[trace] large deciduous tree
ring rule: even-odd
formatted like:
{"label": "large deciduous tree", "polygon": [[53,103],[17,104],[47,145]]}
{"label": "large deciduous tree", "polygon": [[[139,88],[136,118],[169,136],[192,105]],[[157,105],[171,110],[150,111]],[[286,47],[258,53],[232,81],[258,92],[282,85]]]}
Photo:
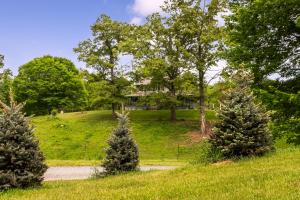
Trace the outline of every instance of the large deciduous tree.
{"label": "large deciduous tree", "polygon": [[97,20],[95,24],[93,24],[91,29],[93,34],[93,37],[84,41],[80,43],[78,47],[73,50],[79,54],[78,60],[85,62],[87,67],[94,69],[99,77],[102,81],[106,81],[109,86],[106,91],[109,97],[110,102],[112,106],[112,111],[114,117],[115,115],[116,105],[121,102],[118,94],[121,94],[122,87],[119,87],[119,83],[118,79],[122,78],[122,72],[119,67],[119,59],[123,52],[122,49],[122,43],[125,39],[126,32],[129,26],[121,22],[113,21],[110,17],[105,15],[101,15]]}
{"label": "large deciduous tree", "polygon": [[175,22],[166,17],[162,17],[158,12],[148,17],[146,24],[138,29],[140,32],[137,31],[138,37],[135,42],[136,42],[138,47],[134,53],[137,62],[140,67],[137,71],[142,72],[144,77],[150,78],[153,84],[159,85],[160,88],[165,88],[168,90],[162,95],[167,98],[164,100],[168,108],[170,109],[171,113],[170,117],[172,121],[176,121],[176,108],[178,101],[177,96],[182,87],[183,81],[182,74],[188,66],[184,62],[181,50],[182,39],[180,34],[178,34],[178,27],[173,23]]}
{"label": "large deciduous tree", "polygon": [[251,69],[255,77],[255,83],[258,84],[268,76],[277,73],[284,77],[289,77],[299,75],[300,69],[300,27],[297,26],[297,17],[299,17],[300,9],[299,0],[249,0],[247,1],[231,1],[231,7],[230,7],[232,14],[227,18],[228,40],[227,45],[230,47],[227,55],[229,63],[234,66],[238,66],[242,64],[247,68]]}
{"label": "large deciduous tree", "polygon": [[218,59],[217,50],[220,45],[219,41],[221,34],[221,30],[218,25],[217,16],[223,9],[223,0],[214,0],[208,1],[204,0],[189,0],[185,1],[179,0],[169,0],[165,2],[164,10],[176,26],[176,32],[183,38],[180,49],[185,58],[187,64],[196,72],[198,79],[199,100],[200,112],[200,128],[202,133],[206,133],[205,106],[205,91],[206,85],[205,76],[210,68],[215,65]]}
{"label": "large deciduous tree", "polygon": [[28,114],[45,114],[50,113],[54,109],[60,109],[70,111],[81,109],[85,107],[86,99],[86,91],[79,75],[79,71],[72,62],[64,58],[48,56],[34,59],[26,64],[20,67],[18,76],[15,79],[13,84],[17,100],[26,102],[25,109]]}
{"label": "large deciduous tree", "polygon": [[[298,0],[236,0],[229,3],[232,15],[228,17],[227,22],[228,37],[227,44],[229,48],[227,52],[227,57],[229,64],[233,67],[238,67],[242,66],[251,70],[255,77],[255,81],[253,87],[261,99],[273,113],[272,117],[273,121],[272,129],[276,136],[286,136],[290,142],[300,144],[300,128],[299,124],[300,118],[300,95],[299,91],[300,79],[300,30],[299,21],[300,5]],[[273,76],[280,77],[278,80],[268,80]]]}

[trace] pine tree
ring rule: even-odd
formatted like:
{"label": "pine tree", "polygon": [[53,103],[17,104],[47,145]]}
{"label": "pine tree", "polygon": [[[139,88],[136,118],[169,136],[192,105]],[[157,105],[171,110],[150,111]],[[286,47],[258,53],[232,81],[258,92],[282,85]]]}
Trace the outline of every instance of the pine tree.
{"label": "pine tree", "polygon": [[106,174],[111,175],[116,174],[121,172],[132,171],[137,170],[139,161],[138,148],[131,136],[130,131],[128,127],[128,113],[121,114],[117,113],[117,115],[119,122],[118,126],[113,132],[111,137],[108,142],[109,146],[106,150],[107,155],[103,165]]}
{"label": "pine tree", "polygon": [[0,105],[2,112],[0,119],[0,190],[12,188],[25,188],[40,185],[43,180],[43,176],[47,168],[47,167],[44,163],[44,155],[39,151],[38,141],[34,138],[33,129],[29,124],[29,120],[21,111],[24,105],[25,104],[15,104],[12,93],[10,96],[10,105],[7,105],[0,101]]}
{"label": "pine tree", "polygon": [[214,133],[210,140],[213,150],[220,151],[225,158],[248,156],[262,155],[271,150],[272,148],[272,138],[268,128],[268,122],[269,118],[264,107],[257,103],[249,87],[250,83],[249,79],[250,75],[242,71],[238,71],[232,78],[234,82],[234,88],[229,90],[225,95],[225,99],[223,103],[223,107],[218,114],[220,120],[217,124],[213,131]]}

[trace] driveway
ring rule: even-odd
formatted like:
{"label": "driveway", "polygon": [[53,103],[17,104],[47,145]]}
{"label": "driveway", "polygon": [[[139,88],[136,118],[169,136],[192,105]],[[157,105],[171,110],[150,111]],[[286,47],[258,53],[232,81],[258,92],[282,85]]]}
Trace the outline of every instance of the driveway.
{"label": "driveway", "polygon": [[[77,180],[86,179],[90,178],[94,171],[95,167],[87,166],[83,166],[81,167],[50,167],[47,171],[44,176],[44,180],[46,181],[65,180]],[[161,170],[168,170],[177,168],[179,166],[142,166],[140,167],[141,171]],[[98,170],[103,173],[103,168],[101,167],[97,167],[97,171]]]}

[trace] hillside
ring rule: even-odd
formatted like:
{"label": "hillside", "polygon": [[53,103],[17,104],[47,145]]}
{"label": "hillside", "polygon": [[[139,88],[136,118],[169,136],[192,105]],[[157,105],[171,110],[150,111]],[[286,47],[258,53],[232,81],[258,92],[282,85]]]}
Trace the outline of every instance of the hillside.
{"label": "hillside", "polygon": [[[47,116],[33,117],[32,122],[36,128],[36,134],[40,141],[41,148],[50,164],[58,165],[65,164],[73,164],[67,161],[63,162],[60,160],[71,160],[78,164],[89,164],[85,161],[94,160],[98,160],[104,157],[104,149],[106,146],[106,142],[112,130],[116,126],[117,122],[111,118],[111,111],[91,111],[91,112],[59,114],[56,119],[52,119]],[[175,123],[169,121],[169,111],[163,110],[161,111],[131,111],[130,116],[133,135],[139,146],[140,155],[142,162],[146,160],[151,163],[151,159],[161,162],[167,161],[187,160],[193,157],[192,151],[197,147],[195,139],[189,132],[197,129],[198,121],[198,112],[195,110],[178,110],[178,121]],[[208,112],[208,119],[214,120],[214,112]]]}
{"label": "hillside", "polygon": [[300,198],[300,149],[288,148],[290,149],[280,150],[267,156],[260,158],[247,159],[234,163],[204,166],[202,165],[189,166],[175,170],[169,171],[141,172],[106,178],[97,180],[50,182],[45,183],[43,188],[23,190],[14,190],[0,194],[0,200],[45,200],[66,199],[75,200],[83,199],[87,200],[96,199],[128,199],[132,200],[151,199],[176,199],[180,200],[185,199],[191,200],[206,199],[238,200],[243,199],[283,199],[295,200]]}

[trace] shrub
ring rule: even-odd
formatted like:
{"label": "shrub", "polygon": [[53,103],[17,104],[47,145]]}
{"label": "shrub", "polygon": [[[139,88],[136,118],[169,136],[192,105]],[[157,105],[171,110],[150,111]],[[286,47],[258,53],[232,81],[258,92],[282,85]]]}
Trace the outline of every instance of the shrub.
{"label": "shrub", "polygon": [[222,159],[222,155],[221,153],[218,149],[210,147],[212,146],[207,139],[199,144],[195,150],[195,158],[192,162],[192,164],[208,164],[216,162],[221,160]]}
{"label": "shrub", "polygon": [[56,117],[58,113],[58,110],[57,109],[53,109],[51,112],[51,116],[54,117]]}
{"label": "shrub", "polygon": [[268,124],[269,118],[264,107],[259,104],[255,103],[255,98],[249,88],[249,83],[247,82],[248,74],[241,71],[231,78],[235,81],[235,87],[225,94],[225,99],[223,103],[223,109],[218,113],[219,121],[214,129],[214,134],[210,140],[213,149],[220,150],[222,154],[225,158],[239,157],[244,156],[262,155],[271,150],[272,148],[272,138],[268,128]]}
{"label": "shrub", "polygon": [[111,175],[116,174],[123,172],[132,171],[137,170],[139,159],[138,148],[136,144],[132,138],[128,126],[128,114],[121,114],[117,113],[119,123],[117,128],[113,132],[111,137],[108,142],[109,146],[106,150],[106,157],[104,161],[103,166],[105,170],[105,174]]}
{"label": "shrub", "polygon": [[38,142],[34,137],[32,127],[29,126],[28,120],[21,111],[23,104],[17,105],[14,101],[11,94],[10,107],[0,101],[0,105],[3,113],[0,117],[0,190],[11,188],[22,188],[40,185],[43,179],[43,175],[47,168],[47,167],[44,163],[44,157],[39,149]]}

